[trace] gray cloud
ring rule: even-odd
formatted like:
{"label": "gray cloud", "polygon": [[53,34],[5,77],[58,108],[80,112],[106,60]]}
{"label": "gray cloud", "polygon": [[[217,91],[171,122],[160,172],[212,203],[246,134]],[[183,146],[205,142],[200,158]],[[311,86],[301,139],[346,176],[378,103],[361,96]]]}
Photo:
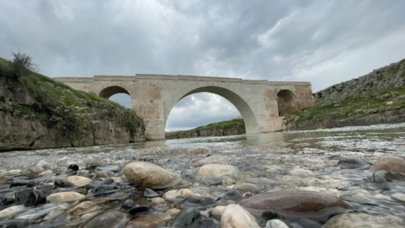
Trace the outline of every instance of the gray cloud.
{"label": "gray cloud", "polygon": [[[130,1],[119,0],[59,1],[35,0],[0,0],[0,56],[10,58],[12,51],[24,51],[31,55],[42,73],[52,76],[90,76],[96,74],[118,74],[131,75],[139,73],[189,74],[275,80],[296,80],[311,81],[315,91],[339,82],[350,79],[392,62],[404,58],[405,48],[405,1],[388,0],[384,1],[319,0],[303,1],[298,0],[284,1],[271,1],[253,0],[248,2],[241,0],[224,1],[204,0],[188,0],[172,1],[168,0]],[[204,99],[212,100],[213,96],[198,95],[180,102],[177,107],[187,107],[191,110],[198,106],[196,101]],[[170,120],[168,125],[174,127],[175,120]],[[229,107],[224,102],[218,106]]]}

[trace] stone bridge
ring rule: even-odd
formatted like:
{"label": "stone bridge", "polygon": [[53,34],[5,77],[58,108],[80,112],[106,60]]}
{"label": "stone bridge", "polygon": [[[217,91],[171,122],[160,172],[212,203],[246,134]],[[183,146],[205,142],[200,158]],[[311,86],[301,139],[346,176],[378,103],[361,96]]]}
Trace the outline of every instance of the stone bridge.
{"label": "stone bridge", "polygon": [[231,102],[238,110],[244,120],[247,134],[276,131],[282,130],[283,126],[283,114],[314,105],[314,99],[312,95],[311,84],[308,82],[280,82],[261,80],[245,80],[238,78],[208,77],[197,76],[167,75],[138,74],[135,76],[105,76],[83,77],[73,77],[53,78],[56,80],[66,84],[72,88],[96,94],[102,97],[107,98],[118,93],[123,93],[128,94],[131,98],[131,108],[144,120],[146,129],[146,137],[149,139],[163,139],[165,136],[165,127],[168,116],[174,105],[181,99],[192,94],[202,92],[209,92],[222,96]]}

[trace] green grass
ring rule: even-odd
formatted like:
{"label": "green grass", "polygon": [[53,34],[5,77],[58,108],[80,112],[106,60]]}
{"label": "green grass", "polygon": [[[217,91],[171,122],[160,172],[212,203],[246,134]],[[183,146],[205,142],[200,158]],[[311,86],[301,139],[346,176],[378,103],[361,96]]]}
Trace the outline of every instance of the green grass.
{"label": "green grass", "polygon": [[[192,129],[188,130],[171,132],[167,132],[166,134],[167,138],[182,138],[189,137],[189,135],[195,135],[200,136],[201,131],[202,132],[209,132],[213,133],[222,131],[226,132],[226,131],[231,129],[239,133],[240,134],[244,134],[245,132],[245,125],[243,119],[234,119],[230,120],[222,121],[212,123]],[[194,134],[189,134],[192,133]]]}
{"label": "green grass", "polygon": [[[318,103],[313,107],[298,111],[287,116],[287,122],[295,122],[295,125],[299,126],[306,121],[311,120],[336,119],[343,118],[348,118],[365,115],[367,114],[384,112],[390,110],[400,109],[405,108],[405,99],[396,99],[400,96],[405,96],[405,87],[392,87],[390,88],[372,90],[355,97],[351,97],[338,101],[327,103]],[[391,106],[386,104],[390,101],[394,102]]]}
{"label": "green grass", "polygon": [[7,102],[0,100],[0,109],[4,109],[14,115],[21,116],[27,119],[35,118],[39,120],[46,126],[56,128],[74,137],[81,134],[84,130],[92,128],[94,122],[100,119],[116,120],[118,119],[125,125],[132,135],[142,120],[134,113],[130,110],[116,103],[93,94],[75,90],[62,83],[53,80],[45,76],[32,71],[27,70],[24,74],[17,78],[12,77],[12,72],[11,62],[0,58],[0,72],[2,77],[8,78],[9,83],[13,83],[13,87],[18,87],[27,93],[31,94],[34,101],[30,104],[14,102]]}

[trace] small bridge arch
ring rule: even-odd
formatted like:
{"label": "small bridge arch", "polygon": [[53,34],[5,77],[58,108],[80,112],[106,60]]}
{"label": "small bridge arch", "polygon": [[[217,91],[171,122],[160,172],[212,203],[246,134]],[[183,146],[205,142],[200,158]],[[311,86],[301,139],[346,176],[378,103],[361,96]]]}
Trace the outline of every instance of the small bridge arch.
{"label": "small bridge arch", "polygon": [[98,94],[99,96],[107,99],[116,94],[123,93],[128,95],[131,96],[131,95],[128,90],[123,87],[114,85],[115,86],[109,86],[102,89]]}
{"label": "small bridge arch", "polygon": [[286,89],[282,89],[278,91],[277,96],[277,101],[279,116],[285,116],[285,114],[290,113],[296,110],[296,102],[297,96],[290,90]]}

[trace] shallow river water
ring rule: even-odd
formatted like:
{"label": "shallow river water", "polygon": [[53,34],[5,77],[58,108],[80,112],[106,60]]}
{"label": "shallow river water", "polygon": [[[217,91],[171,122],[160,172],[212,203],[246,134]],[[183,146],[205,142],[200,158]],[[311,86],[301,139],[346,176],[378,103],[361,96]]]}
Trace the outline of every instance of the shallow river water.
{"label": "shallow river water", "polygon": [[[370,171],[369,166],[379,158],[388,155],[405,157],[405,124],[379,125],[365,127],[351,127],[323,130],[286,132],[241,136],[214,137],[171,140],[114,146],[98,146],[82,148],[71,148],[5,152],[0,154],[0,226],[20,227],[35,226],[39,227],[80,226],[92,227],[89,223],[107,211],[120,211],[126,216],[117,215],[114,221],[103,223],[106,227],[131,225],[131,221],[144,217],[156,218],[156,214],[166,216],[157,222],[152,221],[134,227],[157,227],[172,226],[178,213],[190,207],[198,208],[201,216],[210,221],[200,222],[201,227],[221,225],[220,217],[212,216],[212,210],[215,206],[236,203],[241,199],[252,195],[279,190],[305,190],[317,192],[326,192],[340,198],[350,205],[351,209],[344,213],[365,215],[367,217],[350,217],[342,218],[355,227],[370,216],[378,219],[368,221],[376,227],[405,227],[405,181],[403,177],[395,177],[380,176]],[[128,182],[122,172],[123,167],[131,161],[146,161],[178,174],[182,179],[180,186],[163,189],[145,190]],[[238,178],[224,179],[220,183],[210,184],[197,183],[196,178],[198,169],[206,164],[225,164],[238,167]],[[188,202],[187,206],[182,202],[165,199],[163,208],[156,207],[154,198],[159,198],[170,189],[188,189],[195,195],[206,197],[210,203],[201,200],[197,202]],[[74,191],[83,194],[87,198],[72,202],[51,202],[39,199],[53,192]],[[61,184],[55,181],[74,174],[89,177],[93,183],[86,187],[78,187]],[[314,227],[323,225],[326,221],[311,222],[277,217],[291,227]],[[85,201],[93,202],[90,206],[78,211],[74,207]],[[229,201],[220,200],[231,191],[235,191],[242,196],[230,197]],[[266,219],[256,217],[260,226],[265,227]],[[31,191],[39,189],[42,193],[21,194],[26,190]],[[196,223],[178,223],[187,226],[199,227]],[[167,217],[167,209],[174,209],[171,215]],[[16,211],[6,211],[13,206]],[[73,165],[77,165],[80,170],[75,170]]]}

